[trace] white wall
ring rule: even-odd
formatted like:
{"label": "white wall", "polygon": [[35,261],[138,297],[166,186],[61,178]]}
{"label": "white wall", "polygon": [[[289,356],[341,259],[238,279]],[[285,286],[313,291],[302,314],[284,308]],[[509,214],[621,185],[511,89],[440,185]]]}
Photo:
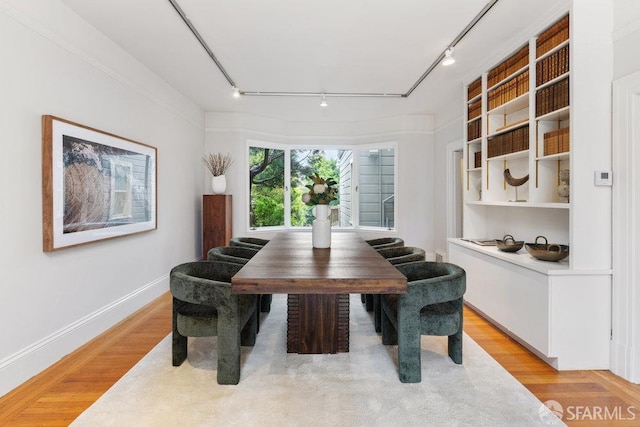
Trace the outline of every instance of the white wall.
{"label": "white wall", "polygon": [[[227,193],[233,194],[233,231],[236,236],[252,234],[247,227],[247,194],[248,184],[246,139],[295,145],[315,144],[324,146],[398,141],[398,207],[397,232],[390,233],[404,238],[406,245],[422,247],[428,252],[433,252],[434,246],[433,224],[434,216],[433,191],[434,185],[433,172],[434,168],[432,118],[428,116],[402,116],[369,122],[341,123],[313,123],[285,122],[247,115],[227,113],[208,113],[206,121],[206,151],[214,152],[231,153],[236,161],[227,175]],[[365,239],[390,234],[386,232],[364,232],[360,233]],[[211,177],[207,176],[204,181],[209,182]],[[267,239],[270,234],[262,232]]]}
{"label": "white wall", "polygon": [[[197,258],[200,246],[200,199],[203,189],[200,157],[204,150],[204,115],[200,109],[172,89],[56,0],[0,0],[0,121],[2,154],[0,158],[0,234],[4,243],[0,246],[0,325],[0,396],[94,337],[167,290],[169,269],[176,264]],[[158,230],[49,253],[42,252],[41,115],[50,114],[158,147]]]}
{"label": "white wall", "polygon": [[640,70],[640,55],[638,55],[638,47],[640,44],[640,3],[636,0],[613,0],[614,14],[614,30],[613,34],[614,46],[614,56],[613,60],[614,72],[614,80]]}

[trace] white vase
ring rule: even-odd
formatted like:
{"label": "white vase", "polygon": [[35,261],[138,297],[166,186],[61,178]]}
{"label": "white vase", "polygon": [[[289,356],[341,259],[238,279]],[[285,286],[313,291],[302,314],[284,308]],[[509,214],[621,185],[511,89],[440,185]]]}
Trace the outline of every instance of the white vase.
{"label": "white vase", "polygon": [[312,242],[314,248],[329,248],[331,245],[331,222],[328,218],[329,214],[329,205],[315,205],[312,211],[316,218],[312,224]]}
{"label": "white vase", "polygon": [[217,176],[213,176],[211,182],[213,194],[223,194],[226,190],[226,179],[225,175],[221,175]]}

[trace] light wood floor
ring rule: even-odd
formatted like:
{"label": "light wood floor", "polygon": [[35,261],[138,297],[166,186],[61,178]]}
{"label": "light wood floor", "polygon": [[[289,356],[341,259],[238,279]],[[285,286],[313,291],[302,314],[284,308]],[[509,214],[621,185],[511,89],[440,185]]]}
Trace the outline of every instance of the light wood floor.
{"label": "light wood floor", "polygon": [[[0,426],[66,426],[94,402],[171,331],[171,296],[167,293],[142,309],[0,399]],[[527,388],[542,401],[555,400],[564,407],[564,421],[571,426],[640,426],[640,385],[631,384],[606,371],[581,371],[557,372],[470,309],[465,309],[465,331],[472,338]],[[612,416],[618,420],[606,421]]]}

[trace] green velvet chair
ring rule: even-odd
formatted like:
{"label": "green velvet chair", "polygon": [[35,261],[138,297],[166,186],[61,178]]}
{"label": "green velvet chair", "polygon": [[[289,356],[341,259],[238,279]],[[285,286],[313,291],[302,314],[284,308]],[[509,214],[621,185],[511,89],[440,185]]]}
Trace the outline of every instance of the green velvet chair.
{"label": "green velvet chair", "polygon": [[368,244],[377,250],[381,249],[404,246],[404,240],[400,238],[395,238],[390,237],[386,238],[381,238],[366,240]]}
{"label": "green velvet chair", "polygon": [[463,296],[466,290],[466,275],[463,269],[453,264],[424,261],[397,265],[398,270],[406,276],[408,281],[408,290],[407,294],[383,295],[381,300],[382,310],[382,340],[384,345],[398,345],[398,365],[400,381],[404,383],[416,383],[421,381],[421,335],[448,336],[448,354],[455,363],[462,364],[463,314]]}
{"label": "green velvet chair", "polygon": [[170,275],[170,288],[173,298],[172,364],[179,367],[187,357],[187,337],[217,336],[217,383],[222,384],[238,384],[240,376],[240,345],[251,346],[255,344],[257,329],[257,297],[253,295],[241,295],[231,294],[230,278],[242,267],[238,264],[216,261],[202,261],[180,264],[172,269]]}
{"label": "green velvet chair", "polygon": [[211,261],[215,260],[220,261],[225,261],[244,265],[254,256],[258,253],[258,249],[255,249],[242,246],[221,246],[219,247],[215,247],[209,250],[207,254],[207,260]]}
{"label": "green velvet chair", "polygon": [[250,248],[258,250],[267,244],[270,240],[265,239],[249,237],[235,237],[230,240],[230,246],[238,246]]}
{"label": "green velvet chair", "polygon": [[[367,240],[365,241],[372,247],[377,250],[396,247],[400,247],[404,246],[404,240],[400,238],[379,238]],[[374,310],[373,303],[373,298],[371,295],[367,296],[367,294],[361,294],[361,301],[365,304],[367,312],[371,312]]]}
{"label": "green velvet chair", "polygon": [[[208,251],[207,258],[209,261],[213,260],[230,262],[243,265],[247,263],[250,259],[258,253],[259,250],[243,246],[222,246],[213,248]],[[259,302],[260,312],[270,312],[272,298],[272,294],[263,294],[258,296],[260,300]]]}
{"label": "green velvet chair", "polygon": [[[389,262],[393,265],[397,265],[412,262],[421,261],[425,261],[425,252],[423,249],[416,247],[402,246],[404,247],[394,247],[378,250],[378,253],[384,257]],[[381,332],[381,295],[377,294],[371,295],[367,294],[366,298],[372,298],[374,318],[374,326],[377,333]]]}

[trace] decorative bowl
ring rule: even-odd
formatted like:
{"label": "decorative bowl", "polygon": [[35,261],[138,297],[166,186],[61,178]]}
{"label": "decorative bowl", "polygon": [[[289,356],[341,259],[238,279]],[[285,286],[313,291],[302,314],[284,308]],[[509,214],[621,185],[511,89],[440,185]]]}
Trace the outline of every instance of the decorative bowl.
{"label": "decorative bowl", "polygon": [[[535,242],[536,243],[526,243],[525,246],[528,253],[537,259],[545,261],[551,261],[556,262],[566,258],[569,254],[569,246],[557,244],[548,244],[547,239],[543,236],[537,236]],[[538,239],[543,238],[546,243],[538,243]]]}
{"label": "decorative bowl", "polygon": [[516,252],[520,250],[524,245],[524,241],[517,241],[510,235],[505,235],[502,240],[496,239],[496,245],[499,250],[506,252]]}

